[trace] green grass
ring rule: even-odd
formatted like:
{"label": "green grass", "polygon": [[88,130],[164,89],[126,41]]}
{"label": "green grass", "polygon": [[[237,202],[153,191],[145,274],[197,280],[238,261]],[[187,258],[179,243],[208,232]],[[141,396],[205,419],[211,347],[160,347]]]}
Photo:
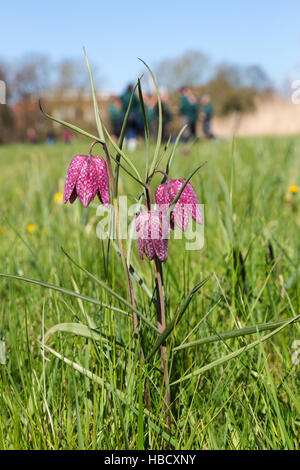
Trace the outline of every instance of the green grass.
{"label": "green grass", "polygon": [[[197,283],[212,273],[212,277],[192,299],[180,323],[168,338],[170,382],[175,383],[171,388],[171,443],[163,431],[163,394],[161,389],[159,353],[142,370],[139,364],[133,333],[131,317],[66,294],[8,278],[0,278],[0,339],[6,344],[6,363],[0,366],[0,449],[7,449],[276,449],[297,449],[299,445],[299,366],[292,364],[293,342],[300,339],[299,324],[294,322],[261,344],[222,364],[222,358],[271,332],[269,330],[172,351],[183,343],[253,325],[285,319],[299,314],[300,201],[297,195],[290,204],[284,201],[289,183],[300,184],[300,138],[237,139],[232,150],[232,141],[209,142],[192,145],[187,156],[178,148],[171,169],[171,177],[186,177],[203,162],[208,162],[193,178],[192,182],[201,203],[205,204],[205,245],[201,251],[185,251],[185,240],[170,240],[168,263],[164,266],[167,324],[173,317],[178,305]],[[73,264],[62,252],[61,247],[77,262],[128,300],[127,284],[120,259],[111,245],[107,259],[107,242],[101,242],[96,236],[97,223],[96,206],[84,210],[77,201],[74,205],[58,205],[54,200],[55,193],[63,190],[65,170],[74,153],[87,153],[89,142],[80,141],[69,146],[58,144],[54,147],[17,145],[0,147],[0,180],[1,202],[0,225],[0,272],[19,275],[55,284],[123,310],[129,310]],[[95,332],[92,339],[69,332],[54,332],[47,340],[48,350],[42,353],[40,345],[47,330],[59,323],[80,323],[88,326],[87,332]],[[145,292],[134,282],[138,310],[155,324],[155,311]],[[150,263],[139,261],[134,241],[131,261],[152,292],[154,286]],[[121,170],[120,191],[133,203],[142,189]],[[141,333],[146,356],[154,345],[158,335],[140,320]],[[150,416],[145,409],[142,386],[145,375],[149,383],[152,405]],[[142,145],[130,157],[144,176],[144,149]],[[180,383],[181,377],[216,361],[217,365]],[[36,225],[32,234],[27,230],[30,223]],[[63,363],[62,358],[77,363],[82,369],[72,363]],[[159,184],[161,175],[152,182]]]}

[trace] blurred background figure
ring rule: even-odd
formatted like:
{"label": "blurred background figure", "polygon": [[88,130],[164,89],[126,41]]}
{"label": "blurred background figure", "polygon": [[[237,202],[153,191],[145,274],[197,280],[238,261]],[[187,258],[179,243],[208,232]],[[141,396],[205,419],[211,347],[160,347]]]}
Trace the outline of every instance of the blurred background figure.
{"label": "blurred background figure", "polygon": [[[137,144],[138,130],[138,123],[137,118],[139,111],[140,106],[139,101],[136,95],[134,93],[132,101],[130,112],[128,117],[126,129],[125,133],[125,137],[127,144],[129,150],[134,150]],[[122,115],[123,119],[124,119],[132,94],[134,88],[132,84],[129,84],[126,89],[124,93],[120,97],[122,108]]]}
{"label": "blurred background figure", "polygon": [[191,90],[187,87],[182,87],[180,90],[180,99],[179,112],[182,122],[182,126],[187,124],[187,128],[183,134],[183,140],[186,141],[192,138],[197,139],[196,130],[196,125],[198,117],[198,101],[196,97]]}
{"label": "blurred background figure", "polygon": [[213,116],[213,111],[214,111],[212,102],[211,101],[210,95],[206,94],[201,97],[201,114],[202,126],[203,132],[206,138],[211,139],[215,138],[211,130],[211,120]]}
{"label": "blurred background figure", "polygon": [[124,118],[123,113],[122,102],[120,98],[116,96],[112,96],[108,105],[108,112],[111,126],[112,136],[116,141],[117,141],[120,135],[122,127],[123,119]]}
{"label": "blurred background figure", "polygon": [[36,144],[37,142],[37,137],[36,130],[33,128],[28,128],[27,131],[28,140],[30,144]]}
{"label": "blurred background figure", "polygon": [[53,130],[52,132],[51,130],[47,132],[46,139],[46,144],[52,146],[50,145],[54,145],[56,141],[55,136],[53,132]]}
{"label": "blurred background figure", "polygon": [[[170,133],[170,124],[173,119],[172,114],[168,105],[168,91],[164,88],[160,90],[160,94],[162,109],[162,142],[166,142],[168,140]],[[156,136],[158,128],[159,114],[159,109],[157,95],[153,94],[148,98],[147,102],[148,118],[150,130],[151,135]]]}
{"label": "blurred background figure", "polygon": [[71,132],[68,130],[64,130],[63,135],[63,142],[66,144],[70,144],[71,142]]}

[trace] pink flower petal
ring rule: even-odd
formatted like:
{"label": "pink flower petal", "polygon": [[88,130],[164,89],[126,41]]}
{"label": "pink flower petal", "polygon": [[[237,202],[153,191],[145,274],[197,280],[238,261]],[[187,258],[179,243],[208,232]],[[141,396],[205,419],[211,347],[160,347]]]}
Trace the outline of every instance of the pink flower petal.
{"label": "pink flower petal", "polygon": [[167,260],[168,254],[168,239],[165,239],[161,240],[153,240],[153,244],[155,251],[156,254],[160,261],[164,262]]}
{"label": "pink flower petal", "polygon": [[77,198],[77,194],[76,187],[74,187],[73,191],[69,199],[70,203],[73,204]]}
{"label": "pink flower petal", "polygon": [[143,254],[144,252],[150,261],[156,256],[162,261],[166,261],[167,257],[169,230],[170,230],[166,220],[159,211],[150,211],[139,214],[136,218],[136,230],[138,247],[140,258],[143,259]]}
{"label": "pink flower petal", "polygon": [[[84,162],[88,157],[83,155],[76,155],[72,159],[67,172],[66,181],[64,191],[64,203],[66,203],[70,198],[73,192],[79,175],[83,164]],[[74,202],[75,198],[72,202]]]}
{"label": "pink flower petal", "polygon": [[97,193],[100,200],[103,204],[108,205],[110,204],[109,178],[108,175],[107,168],[105,160],[101,157],[94,156],[93,158],[92,156],[92,163],[95,169],[95,172],[97,176],[98,191]]}
{"label": "pink flower petal", "polygon": [[83,206],[87,207],[94,198],[96,194],[98,189],[97,176],[94,166],[93,167],[91,158],[87,158],[84,162],[77,180],[76,187],[77,194]]}

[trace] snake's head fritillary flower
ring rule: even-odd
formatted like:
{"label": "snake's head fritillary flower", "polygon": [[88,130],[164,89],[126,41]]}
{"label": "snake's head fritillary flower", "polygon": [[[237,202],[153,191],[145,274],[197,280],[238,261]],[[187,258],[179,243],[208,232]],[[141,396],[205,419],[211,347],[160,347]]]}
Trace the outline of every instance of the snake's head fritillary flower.
{"label": "snake's head fritillary flower", "polygon": [[138,250],[142,261],[144,252],[150,261],[156,256],[160,261],[164,262],[167,260],[168,250],[168,241],[170,230],[166,219],[160,211],[146,211],[136,215],[136,227]]}
{"label": "snake's head fritillary flower", "polygon": [[[171,226],[173,229],[175,224],[184,232],[187,228],[190,217],[199,224],[203,224],[203,214],[196,194],[193,187],[190,182],[188,182],[175,205],[174,209],[171,216]],[[157,187],[155,194],[156,201],[164,215],[167,213],[169,208],[186,180],[182,177],[177,179],[171,179],[165,183]]]}
{"label": "snake's head fritillary flower", "polygon": [[97,194],[100,201],[105,205],[110,205],[109,180],[106,163],[103,158],[98,156],[76,155],[73,158],[69,166],[67,173],[64,191],[64,203],[68,202],[73,203],[76,199],[78,197],[84,207],[87,207]]}

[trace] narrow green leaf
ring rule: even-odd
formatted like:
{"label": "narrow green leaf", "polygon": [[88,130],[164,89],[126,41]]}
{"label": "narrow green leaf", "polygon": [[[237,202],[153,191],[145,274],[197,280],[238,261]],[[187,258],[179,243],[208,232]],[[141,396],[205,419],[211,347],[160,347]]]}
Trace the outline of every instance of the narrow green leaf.
{"label": "narrow green leaf", "polygon": [[[133,264],[129,263],[128,268],[129,272],[131,276],[144,291],[150,299],[153,297],[152,293],[141,277],[137,271],[132,265]],[[121,253],[119,248],[116,242],[113,242],[113,245],[114,249],[120,258],[121,258]]]}
{"label": "narrow green leaf", "polygon": [[140,104],[142,109],[144,125],[145,133],[145,140],[146,156],[145,173],[145,177],[146,183],[148,179],[149,163],[149,126],[147,114],[143,96],[140,79],[138,79],[138,88]]}
{"label": "narrow green leaf", "polygon": [[[166,174],[169,175],[170,169],[175,153],[177,146],[184,131],[187,127],[187,125],[186,125],[180,130],[179,134],[178,134],[175,142],[170,156],[167,163],[166,168]],[[166,177],[164,177],[162,183],[164,183],[166,179]]]}
{"label": "narrow green leaf", "polygon": [[197,171],[201,168],[207,163],[205,161],[204,163],[195,169],[185,181],[183,185],[181,187],[179,191],[173,201],[168,210],[167,217],[169,221],[171,216],[171,215],[175,207],[175,206],[181,195],[186,186]]}
{"label": "narrow green leaf", "polygon": [[110,288],[103,282],[101,281],[95,276],[83,267],[81,266],[68,254],[66,252],[63,248],[61,248],[66,257],[76,266],[85,273],[105,290],[112,296],[122,303],[137,314],[139,317],[153,329],[158,332],[158,330],[140,311],[134,307],[126,300]]}
{"label": "narrow green leaf", "polygon": [[191,347],[197,346],[201,344],[206,344],[219,341],[222,341],[242,336],[253,334],[259,331],[263,331],[272,330],[285,323],[290,320],[294,319],[295,322],[299,321],[299,320],[292,318],[284,319],[272,322],[259,324],[223,333],[207,337],[201,338],[198,340],[183,344],[173,348],[173,351],[175,351]]}
{"label": "narrow green leaf", "polygon": [[145,185],[141,178],[141,177],[138,171],[135,166],[131,161],[126,155],[114,141],[105,127],[104,128],[105,132],[110,142],[114,148],[119,154],[133,170],[137,176],[137,180],[141,185],[145,187]]}
{"label": "narrow green leaf", "polygon": [[139,386],[139,398],[138,419],[138,429],[137,446],[138,450],[144,450],[144,417],[143,396],[143,386],[142,373],[140,369]]}
{"label": "narrow green leaf", "polygon": [[77,422],[78,438],[78,446],[80,450],[84,450],[84,444],[82,430],[81,420],[80,416],[81,416],[79,404],[77,387],[76,382],[74,375],[73,374],[73,379],[75,395],[76,415]]}
{"label": "narrow green leaf", "polygon": [[93,77],[85,49],[84,47],[84,54],[87,66],[89,72],[91,87],[93,101],[95,117],[97,127],[100,139],[103,142],[105,142],[105,137],[103,131],[98,105],[97,98],[95,90]]}
{"label": "narrow green leaf", "polygon": [[234,358],[239,356],[245,352],[255,347],[275,335],[283,329],[300,318],[300,315],[298,315],[287,321],[281,326],[274,331],[251,343],[246,346],[241,348],[218,359],[198,369],[174,382],[169,385],[171,386],[180,383],[191,378],[199,375],[211,369],[229,361]]}
{"label": "narrow green leaf", "polygon": [[142,91],[140,77],[138,80],[138,86],[139,98],[142,110],[144,123],[146,138],[147,140],[149,137],[149,126],[147,114]]}
{"label": "narrow green leaf", "polygon": [[[105,335],[101,334],[97,331],[83,324],[77,323],[61,323],[55,325],[49,329],[47,331],[44,338],[45,343],[54,333],[61,332],[70,333],[79,336],[85,337],[93,340],[97,342],[102,342],[111,343],[111,339]],[[115,340],[116,345],[120,346],[125,347],[125,345]]]}
{"label": "narrow green leaf", "polygon": [[30,283],[56,291],[75,297],[102,307],[116,312],[121,313],[129,317],[131,316],[129,313],[121,309],[104,303],[99,300],[89,297],[80,294],[74,291],[55,285],[47,283],[46,282],[20,276],[7,274],[3,273],[0,273],[0,277],[5,277],[5,278],[18,280]]}
{"label": "narrow green leaf", "polygon": [[[116,156],[116,158],[111,155],[110,154],[110,158],[113,159],[118,167],[121,168],[132,178],[144,187],[146,188],[146,187],[145,183],[141,180],[140,180],[136,177],[125,167],[121,164],[119,160],[118,161]],[[115,195],[114,197],[116,197]],[[109,137],[110,139],[110,136]]]}
{"label": "narrow green leaf", "polygon": [[212,276],[212,274],[206,278],[194,287],[182,303],[177,313],[174,317],[172,321],[167,325],[164,331],[158,338],[156,342],[146,359],[147,362],[155,353],[165,341],[168,336],[170,335],[181,319],[183,315],[187,309],[189,304],[193,297],[199,289],[203,287]]}
{"label": "narrow green leaf", "polygon": [[156,163],[158,159],[160,147],[161,146],[162,134],[162,107],[161,100],[157,83],[154,75],[150,68],[145,61],[139,58],[139,59],[145,66],[149,72],[151,76],[156,92],[158,101],[158,115],[159,113],[158,122],[158,126],[157,139],[154,156],[152,162],[150,170],[150,174],[152,174],[156,166]]}
{"label": "narrow green leaf", "polygon": [[[58,358],[74,369],[83,374],[91,380],[100,385],[105,387],[110,393],[117,395],[120,401],[124,404],[138,417],[139,413],[137,409],[132,406],[126,399],[126,395],[119,390],[117,390],[107,383],[100,377],[83,367],[79,364],[75,362],[70,360],[48,346],[44,344],[44,349],[45,349]],[[168,443],[175,447],[176,447],[176,441],[171,437],[162,429],[158,426],[150,419],[151,415],[147,409],[144,409],[144,415],[149,427],[164,438]],[[42,348],[43,345],[39,342]]]}
{"label": "narrow green leaf", "polygon": [[[125,132],[128,119],[133,99],[137,87],[137,83],[132,91],[128,106],[125,114],[118,143],[118,147],[122,150],[123,145],[125,136]],[[116,159],[115,158],[116,163],[114,175],[114,198],[116,198],[118,193],[118,187],[119,171],[121,155],[117,150]]]}
{"label": "narrow green leaf", "polygon": [[39,106],[42,113],[45,116],[49,119],[54,121],[71,129],[87,137],[93,139],[91,140],[96,140],[100,142],[100,143],[104,143],[99,140],[99,137],[94,136],[94,135],[89,133],[74,125],[67,122],[54,117],[50,115],[44,111],[41,105],[41,103],[39,100]]}

